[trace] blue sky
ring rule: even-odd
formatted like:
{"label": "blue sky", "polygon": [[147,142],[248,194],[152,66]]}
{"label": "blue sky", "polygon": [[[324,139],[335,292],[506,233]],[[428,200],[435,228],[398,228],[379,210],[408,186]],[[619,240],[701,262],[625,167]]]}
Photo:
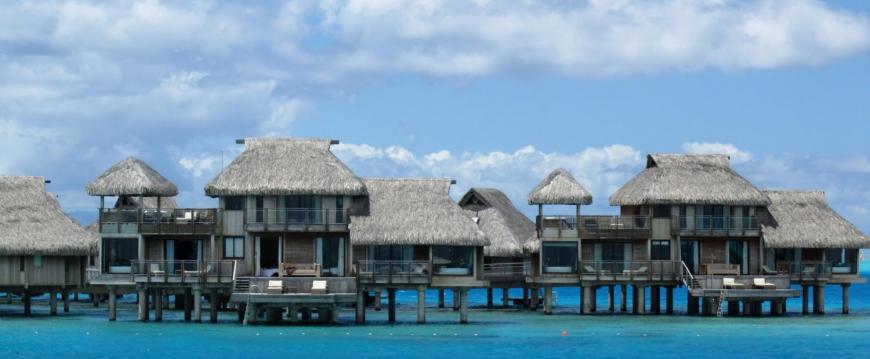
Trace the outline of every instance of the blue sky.
{"label": "blue sky", "polygon": [[523,197],[553,167],[566,167],[592,191],[596,201],[586,212],[612,213],[606,197],[641,169],[649,152],[727,153],[738,171],[762,188],[809,188],[825,190],[834,208],[870,233],[870,3],[847,1],[624,1],[550,2],[357,0],[264,2],[244,5],[210,1],[184,3],[151,1],[129,2],[10,2],[0,6],[0,173],[48,176],[64,207],[83,223],[94,219],[98,201],[84,194],[83,186],[116,161],[133,154],[145,160],[179,186],[181,206],[210,206],[215,202],[204,196],[202,186],[241,150],[233,139],[249,136],[327,137],[342,140],[334,151],[361,176],[439,176],[456,178],[456,196],[472,185],[502,188],[528,214]]}

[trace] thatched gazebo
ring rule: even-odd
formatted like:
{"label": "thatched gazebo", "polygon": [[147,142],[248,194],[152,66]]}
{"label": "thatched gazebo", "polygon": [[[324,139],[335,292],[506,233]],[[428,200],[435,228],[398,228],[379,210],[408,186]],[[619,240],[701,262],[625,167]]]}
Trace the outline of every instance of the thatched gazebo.
{"label": "thatched gazebo", "polygon": [[255,195],[260,196],[302,195],[337,195],[360,196],[366,194],[366,188],[358,177],[330,151],[331,145],[338,142],[325,139],[266,138],[248,138],[244,140],[245,150],[224,168],[222,172],[206,185],[205,192],[210,197]]}
{"label": "thatched gazebo", "polygon": [[528,195],[528,203],[531,205],[538,205],[538,220],[537,228],[538,232],[536,236],[524,244],[524,249],[530,253],[538,253],[541,245],[541,237],[543,209],[543,205],[575,205],[576,218],[580,216],[580,205],[590,205],[593,200],[592,196],[565,168],[557,168],[541,181]]}
{"label": "thatched gazebo", "polygon": [[68,312],[68,291],[85,285],[85,269],[87,265],[87,257],[96,254],[96,237],[87,231],[63,211],[56,197],[45,190],[45,181],[44,177],[0,176],[0,287],[9,288],[9,292],[21,292],[25,307],[25,314],[30,314],[30,294],[34,292],[50,292],[51,315],[57,313],[57,293],[61,291],[64,302],[64,310]]}
{"label": "thatched gazebo", "polygon": [[[764,190],[771,203],[761,221],[763,243],[767,250],[767,262],[773,269],[800,274],[796,284],[801,284],[803,292],[803,313],[809,313],[808,303],[809,287],[813,287],[814,296],[813,311],[817,313],[824,313],[824,282],[816,281],[813,277],[817,273],[830,278],[826,284],[839,284],[842,288],[842,312],[846,315],[849,311],[849,288],[851,284],[864,282],[859,273],[859,249],[870,247],[870,239],[850,222],[841,216],[829,206],[823,191],[781,190]],[[803,278],[805,274],[811,277],[807,281]],[[804,262],[808,257],[816,260]]]}
{"label": "thatched gazebo", "polygon": [[[425,279],[425,285],[439,288],[439,306],[443,306],[443,288],[454,288],[454,307],[459,307],[461,323],[467,323],[467,288],[484,286],[482,279],[483,250],[490,242],[468,214],[453,201],[449,194],[452,181],[448,179],[366,179],[365,183],[369,196],[352,210],[349,230],[355,258],[375,258],[371,262],[375,268],[384,265],[401,268],[406,264],[411,264],[418,278]],[[380,294],[382,290],[388,291],[389,321],[395,321],[395,293],[398,288],[415,288],[418,292],[418,322],[425,322],[425,286],[419,283],[399,283],[392,281],[386,284],[375,281],[357,289],[361,294],[373,290],[376,294],[376,306],[380,305]],[[397,260],[393,258],[378,258],[374,256],[379,248],[409,250],[408,256]],[[357,323],[364,322],[365,308],[361,299],[357,306]],[[361,260],[360,271],[371,271]],[[427,263],[426,269],[421,270],[420,263]]]}
{"label": "thatched gazebo", "polygon": [[146,163],[136,157],[128,157],[112,166],[86,186],[86,192],[92,196],[107,196],[162,197],[172,197],[178,194],[177,187]]}
{"label": "thatched gazebo", "polygon": [[613,206],[636,206],[662,204],[695,204],[765,206],[770,203],[769,199],[758,189],[747,180],[731,169],[728,155],[691,155],[669,154],[650,154],[647,158],[646,169],[636,176],[609,197],[609,203]]}

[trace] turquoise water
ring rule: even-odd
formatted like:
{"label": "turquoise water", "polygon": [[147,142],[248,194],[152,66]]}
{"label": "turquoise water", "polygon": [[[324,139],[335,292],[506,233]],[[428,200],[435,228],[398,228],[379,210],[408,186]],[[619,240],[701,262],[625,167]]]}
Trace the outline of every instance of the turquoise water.
{"label": "turquoise water", "polygon": [[[105,320],[105,305],[95,309],[88,303],[74,304],[71,313],[53,317],[47,316],[47,306],[41,301],[35,303],[33,317],[23,318],[20,304],[0,304],[0,357],[52,357],[63,354],[79,357],[154,357],[170,353],[180,353],[190,358],[225,356],[303,357],[328,358],[344,355],[367,357],[431,357],[435,356],[530,357],[627,357],[643,356],[712,357],[731,356],[754,357],[777,355],[824,356],[854,356],[870,349],[870,285],[854,285],[850,292],[852,315],[840,315],[840,287],[826,288],[826,316],[800,316],[800,299],[789,301],[789,316],[776,318],[705,318],[684,316],[577,315],[578,297],[576,288],[558,289],[556,314],[548,317],[540,313],[515,310],[485,310],[485,291],[471,291],[470,300],[474,309],[469,313],[471,324],[459,325],[457,312],[432,307],[427,310],[428,325],[416,325],[416,293],[399,292],[399,324],[387,325],[385,311],[368,310],[366,326],[354,326],[352,311],[343,312],[340,326],[240,326],[234,313],[222,313],[219,325],[183,323],[179,310],[166,313],[162,323],[138,323],[133,303],[128,299],[119,313],[118,323]],[[685,289],[675,291],[676,310],[685,312]],[[434,306],[436,294],[433,290],[426,302]],[[599,305],[606,303],[605,291],[600,290]]]}

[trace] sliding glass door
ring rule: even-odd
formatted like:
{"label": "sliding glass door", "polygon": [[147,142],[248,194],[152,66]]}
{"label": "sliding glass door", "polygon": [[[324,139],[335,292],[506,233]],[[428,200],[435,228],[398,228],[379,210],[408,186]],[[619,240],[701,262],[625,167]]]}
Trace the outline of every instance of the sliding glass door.
{"label": "sliding glass door", "polygon": [[699,274],[700,250],[700,242],[697,240],[681,240],[680,244],[681,250],[681,258],[682,260],[693,274]]}
{"label": "sliding glass door", "polygon": [[317,238],[316,243],[316,261],[321,267],[321,275],[325,277],[333,277],[344,276],[344,261],[345,254],[344,241],[344,237],[328,237],[326,238]]}
{"label": "sliding glass door", "polygon": [[726,253],[726,262],[730,264],[740,265],[740,274],[746,275],[749,274],[749,267],[750,261],[748,240],[730,240],[727,242]]}

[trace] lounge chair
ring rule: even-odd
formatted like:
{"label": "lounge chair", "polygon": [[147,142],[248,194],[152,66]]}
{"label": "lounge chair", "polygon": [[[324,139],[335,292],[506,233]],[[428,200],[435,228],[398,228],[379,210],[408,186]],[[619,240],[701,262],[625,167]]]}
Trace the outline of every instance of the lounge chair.
{"label": "lounge chair", "polygon": [[165,275],[165,271],[161,269],[161,268],[160,264],[156,263],[152,263],[150,264],[149,273],[152,275]]}
{"label": "lounge chair", "polygon": [[316,280],[312,281],[311,294],[327,294],[327,281],[325,280]]}
{"label": "lounge chair", "polygon": [[283,283],[283,281],[279,280],[269,280],[267,283],[267,287],[265,291],[265,293],[270,294],[283,294],[284,290]]}
{"label": "lounge chair", "polygon": [[767,275],[773,275],[780,274],[776,271],[772,270],[765,265],[762,265],[762,271]]}
{"label": "lounge chair", "polygon": [[642,266],[635,270],[628,269],[624,270],[623,269],[623,274],[628,275],[646,274],[648,268],[646,266]]}
{"label": "lounge chair", "polygon": [[723,288],[728,289],[738,289],[743,287],[744,285],[741,283],[736,283],[735,278],[729,277],[724,277],[722,280]]}
{"label": "lounge chair", "polygon": [[753,278],[753,286],[757,288],[765,289],[767,288],[771,288],[775,289],[776,288],[776,284],[768,282],[766,282],[766,279],[762,277],[763,278]]}
{"label": "lounge chair", "polygon": [[591,266],[589,265],[584,265],[583,267],[584,271],[590,274],[606,275],[611,273],[607,270],[597,270]]}

